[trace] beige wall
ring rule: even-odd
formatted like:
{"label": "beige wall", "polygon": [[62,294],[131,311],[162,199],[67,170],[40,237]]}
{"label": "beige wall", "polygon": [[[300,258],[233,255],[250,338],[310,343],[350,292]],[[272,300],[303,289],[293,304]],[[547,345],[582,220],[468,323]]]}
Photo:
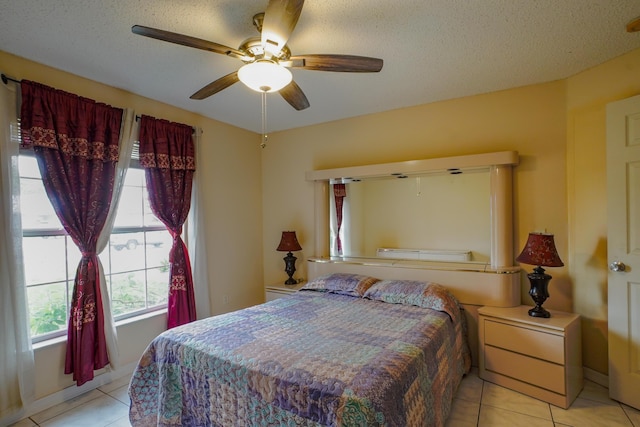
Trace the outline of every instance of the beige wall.
{"label": "beige wall", "polygon": [[[259,146],[259,135],[164,104],[44,66],[0,51],[0,71],[14,78],[27,79],[123,108],[133,108],[137,115],[144,114],[203,128],[201,158],[197,159],[197,174],[202,186],[202,201],[206,219],[205,238],[211,311],[216,314],[263,302],[262,272],[262,247],[261,152]],[[73,384],[71,376],[62,374],[64,363],[64,342],[36,349],[36,398],[42,398]],[[118,326],[120,353],[120,364],[124,366],[135,362],[151,339],[164,329],[165,316],[152,316],[142,321]]]}
{"label": "beige wall", "polygon": [[606,104],[618,100],[640,94],[640,49],[567,79],[567,169],[569,220],[569,260],[570,272],[574,285],[574,310],[583,315],[583,360],[585,365],[603,373],[608,373],[607,342],[607,271],[606,164]]}
{"label": "beige wall", "polygon": [[[560,255],[567,258],[567,215],[565,166],[566,158],[565,82],[553,82],[545,84],[425,105],[281,132],[270,135],[270,143],[263,154],[264,247],[265,282],[274,282],[285,278],[281,256],[274,250],[278,243],[279,233],[287,228],[296,230],[303,249],[298,256],[302,259],[313,255],[313,184],[304,180],[304,173],[309,170],[508,150],[517,150],[522,160],[515,172],[515,190],[516,246],[521,249],[530,230],[545,230],[556,234]],[[552,271],[556,278],[552,286],[553,299],[548,302],[550,308],[571,310],[570,285],[565,268]],[[299,262],[300,277],[304,277],[304,263]]]}
{"label": "beige wall", "polygon": [[[556,244],[566,267],[546,270],[554,277],[550,285],[550,298],[544,305],[549,308],[577,312],[583,316],[583,365],[597,372],[607,375],[607,307],[605,109],[607,103],[640,93],[640,49],[564,80],[371,115],[272,134],[263,158],[264,242],[265,282],[281,281],[285,277],[280,256],[275,250],[281,230],[295,229],[303,248],[299,255],[299,277],[305,277],[304,259],[313,255],[313,185],[304,180],[304,172],[309,170],[516,149],[520,155],[520,165],[515,168],[514,183],[515,251],[520,251],[530,231],[545,231],[555,234]],[[528,280],[522,275],[522,303],[530,304]]]}

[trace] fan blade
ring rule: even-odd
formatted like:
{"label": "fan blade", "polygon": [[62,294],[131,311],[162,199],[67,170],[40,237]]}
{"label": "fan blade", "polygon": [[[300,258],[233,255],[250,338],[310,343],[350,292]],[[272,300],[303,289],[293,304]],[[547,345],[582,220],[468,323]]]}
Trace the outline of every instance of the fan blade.
{"label": "fan blade", "polygon": [[328,71],[337,72],[379,72],[383,66],[383,59],[350,55],[324,54],[314,54],[312,55],[305,55],[291,56],[289,59],[292,68],[302,68],[308,70]]}
{"label": "fan blade", "polygon": [[225,89],[235,83],[239,81],[237,74],[237,71],[236,71],[220,78],[209,84],[190,96],[190,99],[201,100],[213,95]]}
{"label": "fan blade", "polygon": [[278,54],[287,42],[296,25],[302,10],[304,0],[270,0],[264,15],[261,34],[261,39],[264,50],[272,55]]}
{"label": "fan blade", "polygon": [[279,91],[280,95],[294,108],[299,111],[308,108],[310,105],[308,100],[306,96],[299,86],[293,81],[291,83]]}
{"label": "fan blade", "polygon": [[134,25],[131,30],[135,34],[185,46],[221,54],[237,58],[244,58],[246,55],[242,52],[236,49],[216,43],[193,37],[181,34],[139,25]]}

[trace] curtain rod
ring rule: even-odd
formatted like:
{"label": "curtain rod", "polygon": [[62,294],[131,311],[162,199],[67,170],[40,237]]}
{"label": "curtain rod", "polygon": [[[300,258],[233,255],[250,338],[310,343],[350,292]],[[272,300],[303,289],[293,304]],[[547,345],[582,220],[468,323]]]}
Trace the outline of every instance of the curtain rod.
{"label": "curtain rod", "polygon": [[1,76],[2,82],[6,84],[8,84],[9,81],[17,83],[21,83],[21,81],[10,77],[2,73]]}

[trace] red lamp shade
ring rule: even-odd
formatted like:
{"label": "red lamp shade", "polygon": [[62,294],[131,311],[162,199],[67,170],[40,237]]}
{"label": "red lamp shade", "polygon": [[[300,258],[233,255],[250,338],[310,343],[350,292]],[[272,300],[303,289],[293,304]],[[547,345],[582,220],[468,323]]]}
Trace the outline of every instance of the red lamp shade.
{"label": "red lamp shade", "polygon": [[516,259],[519,262],[531,265],[553,267],[560,267],[564,265],[559,256],[555,246],[553,234],[534,233],[530,233],[524,248],[520,254]]}
{"label": "red lamp shade", "polygon": [[291,252],[296,251],[302,250],[302,249],[297,239],[295,231],[283,231],[282,234],[281,240],[277,248],[277,251]]}

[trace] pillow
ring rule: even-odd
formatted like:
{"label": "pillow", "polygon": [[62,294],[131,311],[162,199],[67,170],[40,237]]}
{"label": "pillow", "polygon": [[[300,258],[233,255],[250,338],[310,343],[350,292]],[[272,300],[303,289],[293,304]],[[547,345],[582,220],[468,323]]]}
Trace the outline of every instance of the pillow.
{"label": "pillow", "polygon": [[391,303],[413,305],[445,312],[449,315],[452,320],[456,318],[460,315],[460,308],[456,299],[444,286],[436,283],[406,280],[383,280],[376,283],[372,286],[364,293],[363,298]]}
{"label": "pillow", "polygon": [[380,280],[376,278],[357,274],[337,273],[330,274],[318,277],[307,283],[301,290],[311,290],[361,297],[372,285]]}

